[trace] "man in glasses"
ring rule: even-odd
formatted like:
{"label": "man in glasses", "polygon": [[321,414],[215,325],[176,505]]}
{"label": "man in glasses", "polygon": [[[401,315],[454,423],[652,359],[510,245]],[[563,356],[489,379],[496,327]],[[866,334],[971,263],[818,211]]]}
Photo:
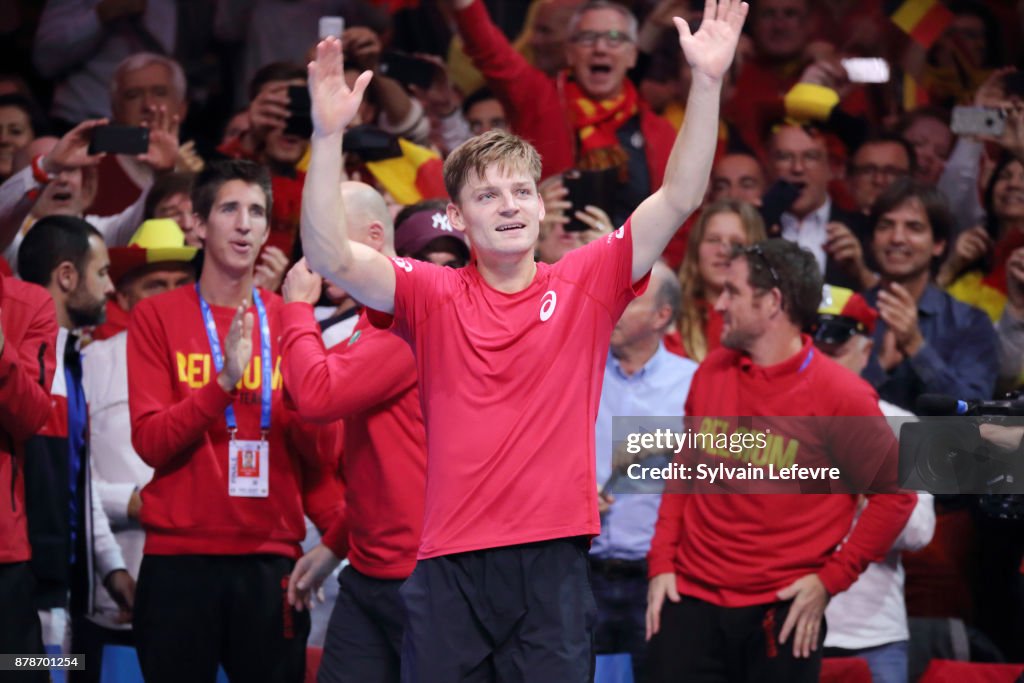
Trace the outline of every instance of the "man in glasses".
{"label": "man in glasses", "polygon": [[[747,494],[685,495],[675,486],[664,493],[648,560],[650,578],[647,623],[652,681],[698,680],[815,682],[819,678],[825,607],[829,597],[847,589],[872,560],[888,551],[916,504],[913,493],[870,497],[857,526],[850,532],[857,506],[856,495]],[[818,421],[778,420],[772,425],[781,450],[792,450],[801,464],[827,458],[842,466],[845,481],[870,480],[857,470],[871,461],[870,472],[884,472],[895,452],[894,436],[880,417],[876,395],[867,383],[815,350],[811,338],[801,332],[816,321],[822,284],[814,256],[785,240],[774,239],[734,250],[723,292],[715,305],[724,318],[721,349],[709,354],[694,376],[683,413],[724,423],[731,433],[758,429],[753,422],[733,426],[734,416],[814,415]],[[834,418],[841,416],[879,416],[878,429],[858,420],[856,431]],[[721,451],[693,448],[694,458],[723,462]],[[892,484],[876,474],[872,486]],[[760,468],[756,451],[748,463]]]}
{"label": "man in glasses", "polygon": [[[675,133],[672,126],[649,109],[625,74],[637,63],[637,20],[626,7],[607,0],[593,0],[582,5],[570,20],[566,54],[569,70],[553,78],[533,67],[515,51],[489,17],[483,0],[455,0],[457,29],[465,42],[466,51],[486,78],[491,89],[506,104],[511,130],[534,145],[542,157],[542,178],[574,168],[610,174],[613,190],[603,207],[618,227],[641,201],[661,185]],[[571,212],[585,207],[573,206]]]}
{"label": "man in glasses", "polygon": [[865,262],[863,245],[864,217],[844,211],[834,204],[829,193],[829,184],[834,174],[824,133],[814,127],[783,124],[775,129],[768,143],[769,156],[774,179],[794,185],[799,192],[779,219],[778,234],[806,249],[814,256],[825,282],[859,291],[873,285],[878,280]]}
{"label": "man in glasses", "polygon": [[913,147],[900,137],[890,134],[885,134],[868,139],[862,143],[851,157],[847,175],[847,184],[859,211],[866,216],[870,214],[871,207],[880,194],[896,180],[911,176],[915,168]]}

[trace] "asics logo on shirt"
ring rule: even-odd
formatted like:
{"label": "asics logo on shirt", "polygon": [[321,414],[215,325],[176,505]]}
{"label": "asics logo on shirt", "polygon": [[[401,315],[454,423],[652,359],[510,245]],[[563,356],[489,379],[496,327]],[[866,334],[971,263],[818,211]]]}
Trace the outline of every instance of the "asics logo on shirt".
{"label": "asics logo on shirt", "polygon": [[553,291],[549,290],[543,297],[539,315],[542,322],[545,322],[550,319],[554,312],[557,302],[557,294]]}
{"label": "asics logo on shirt", "polygon": [[393,262],[400,268],[407,272],[411,272],[413,268],[412,264],[407,260],[403,258],[399,257],[392,257]]}

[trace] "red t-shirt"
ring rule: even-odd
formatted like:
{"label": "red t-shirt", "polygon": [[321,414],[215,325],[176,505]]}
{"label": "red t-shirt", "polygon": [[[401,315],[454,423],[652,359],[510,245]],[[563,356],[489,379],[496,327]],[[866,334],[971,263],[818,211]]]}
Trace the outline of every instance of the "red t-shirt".
{"label": "red t-shirt", "polygon": [[[724,607],[742,607],[777,601],[776,593],[804,575],[816,572],[831,595],[848,588],[869,563],[882,558],[900,533],[916,503],[915,494],[874,495],[850,534],[857,501],[856,495],[828,494],[668,494],[664,494],[648,559],[650,576],[674,571],[680,592]],[[709,355],[694,376],[685,407],[685,415],[699,417],[798,415],[807,416],[876,416],[881,420],[877,396],[866,382],[814,349],[810,339],[805,336],[802,351],[776,366],[755,366],[746,355],[723,347]],[[848,450],[856,461],[877,455],[867,434],[846,433],[833,440]],[[803,433],[798,444],[799,464],[810,466],[819,463],[821,443]],[[883,421],[877,437],[891,446],[894,437]],[[827,427],[842,426],[836,421],[822,421]]]}
{"label": "red t-shirt", "polygon": [[[341,511],[342,494],[334,475],[338,436],[335,425],[314,426],[301,420],[285,403],[279,342],[281,298],[261,289],[271,331],[272,385],[272,424],[269,435],[269,498],[231,497],[228,492],[228,432],[225,417],[226,406],[233,404],[238,426],[237,439],[258,440],[260,436],[262,369],[259,323],[254,305],[253,354],[238,391],[226,394],[216,382],[216,371],[195,288],[183,287],[143,300],[133,310],[127,344],[129,395],[133,445],[143,460],[155,469],[152,481],[143,489],[141,521],[146,533],[145,554],[207,554],[228,555],[266,553],[298,558],[305,533],[304,511],[322,531],[327,529]],[[210,305],[222,346],[235,309]]]}
{"label": "red t-shirt", "polygon": [[363,313],[350,339],[326,351],[311,305],[293,302],[282,309],[282,353],[286,386],[301,418],[321,422],[345,418],[345,426],[342,468],[345,485],[346,513],[338,517],[321,540],[339,557],[347,555],[354,568],[366,575],[382,579],[408,578],[415,566],[422,525],[426,474],[426,436],[420,405],[415,362],[408,345],[390,333],[372,327]]}
{"label": "red t-shirt", "polygon": [[460,271],[402,258],[392,258],[397,280],[394,317],[369,311],[370,322],[380,327],[394,326],[394,331],[410,343],[416,357],[428,442],[426,507],[419,559],[481,549],[600,533],[595,484],[594,431],[611,331],[627,304],[646,287],[646,279],[631,285],[632,241],[628,220],[621,229],[567,255],[555,265],[538,264],[534,280],[525,290],[507,295],[488,286],[473,263]]}

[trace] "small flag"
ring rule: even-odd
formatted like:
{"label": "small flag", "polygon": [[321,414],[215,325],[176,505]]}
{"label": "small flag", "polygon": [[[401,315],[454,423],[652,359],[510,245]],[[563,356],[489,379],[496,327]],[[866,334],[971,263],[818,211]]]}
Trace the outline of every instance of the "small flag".
{"label": "small flag", "polygon": [[938,0],[905,0],[901,1],[889,2],[887,7],[890,18],[897,26],[927,50],[943,34],[953,18],[953,13]]}
{"label": "small flag", "polygon": [[926,89],[910,74],[904,73],[902,80],[902,96],[903,110],[908,112],[925,105],[929,104],[929,97]]}
{"label": "small flag", "polygon": [[403,139],[398,140],[403,155],[389,159],[365,163],[367,167],[377,180],[399,203],[407,205],[417,203],[426,199],[447,199],[447,193],[444,187],[442,170],[443,162],[436,152]]}

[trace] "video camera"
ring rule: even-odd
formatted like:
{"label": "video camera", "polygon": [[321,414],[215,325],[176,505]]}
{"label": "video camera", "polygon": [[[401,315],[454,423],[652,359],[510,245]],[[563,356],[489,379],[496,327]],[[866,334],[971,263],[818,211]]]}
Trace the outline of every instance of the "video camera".
{"label": "video camera", "polygon": [[916,406],[920,421],[903,423],[900,430],[899,478],[903,488],[941,494],[980,494],[979,507],[985,515],[1007,519],[1024,520],[1024,442],[1008,449],[1006,444],[998,445],[992,438],[993,433],[1002,430],[1011,440],[1016,439],[1016,427],[1024,434],[1024,401],[1018,393],[1000,400],[984,401],[965,401],[942,395],[926,394],[918,398]]}

